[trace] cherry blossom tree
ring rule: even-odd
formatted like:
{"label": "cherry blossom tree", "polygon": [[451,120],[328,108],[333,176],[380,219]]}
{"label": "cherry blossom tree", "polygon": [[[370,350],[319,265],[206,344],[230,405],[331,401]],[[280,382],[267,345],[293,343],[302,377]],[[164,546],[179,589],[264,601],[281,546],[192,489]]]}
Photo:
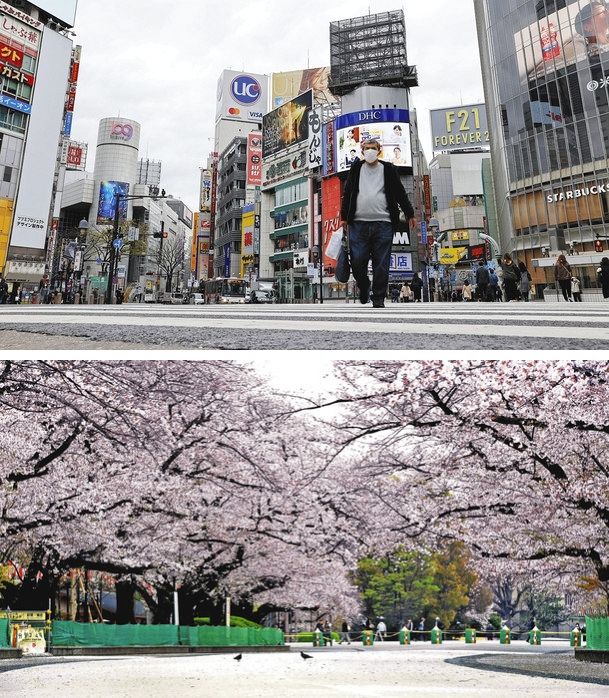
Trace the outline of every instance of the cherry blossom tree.
{"label": "cherry blossom tree", "polygon": [[479,559],[477,568],[490,578],[508,574],[528,580],[554,581],[563,588],[588,588],[609,599],[609,440],[609,366],[603,362],[346,362],[339,367],[344,386],[336,401],[329,401],[320,412],[341,411],[329,421],[342,436],[336,447],[342,461],[357,463],[351,475],[350,509],[371,507],[382,511],[386,526],[376,544],[388,547],[410,539],[416,545],[430,545],[446,539],[465,540]]}

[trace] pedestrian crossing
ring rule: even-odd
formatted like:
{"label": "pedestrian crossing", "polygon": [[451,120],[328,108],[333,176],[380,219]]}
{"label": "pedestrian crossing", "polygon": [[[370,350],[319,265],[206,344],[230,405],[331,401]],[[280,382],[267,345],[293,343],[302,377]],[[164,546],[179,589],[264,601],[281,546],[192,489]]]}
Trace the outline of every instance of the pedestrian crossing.
{"label": "pedestrian crossing", "polygon": [[[420,348],[441,350],[462,349],[609,349],[609,304],[523,303],[501,304],[388,304],[385,310],[343,302],[328,302],[322,305],[278,305],[256,306],[243,305],[185,306],[132,305],[116,306],[0,306],[0,350],[2,329],[26,329],[29,333],[73,334],[79,329],[99,339],[111,332],[113,339],[137,343],[139,334],[144,327],[150,340],[156,343],[154,333],[172,332],[172,339],[180,345],[188,343],[189,332],[200,337],[202,331],[211,331],[217,343],[223,339],[249,338],[252,344],[243,348],[276,348],[277,332],[285,336],[286,349],[320,348],[311,345],[311,333],[324,336],[325,344],[334,338],[341,349],[347,340],[353,349]],[[273,336],[272,347],[265,340],[265,335]]]}

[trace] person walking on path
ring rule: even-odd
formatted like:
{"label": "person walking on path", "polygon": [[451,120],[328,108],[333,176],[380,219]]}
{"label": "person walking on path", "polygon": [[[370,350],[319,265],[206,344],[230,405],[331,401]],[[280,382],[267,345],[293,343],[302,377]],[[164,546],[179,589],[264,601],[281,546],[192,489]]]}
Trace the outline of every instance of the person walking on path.
{"label": "person walking on path", "polygon": [[404,283],[401,288],[400,293],[400,301],[401,303],[405,303],[409,301],[411,297],[411,290],[408,284]]}
{"label": "person walking on path", "polygon": [[[395,166],[380,160],[381,146],[379,140],[369,139],[362,144],[363,160],[359,160],[352,165],[346,185],[341,208],[341,218],[348,226],[352,270],[360,291],[360,302],[365,305],[369,302],[371,290],[374,308],[384,308],[389,279],[391,253],[394,236],[400,225],[400,208],[409,221],[412,229],[416,226],[415,214]],[[373,280],[371,288],[367,269],[371,259],[373,270]]]}
{"label": "person walking on path", "polygon": [[573,276],[571,280],[572,288],[572,293],[574,302],[582,302],[581,282],[578,277]]}
{"label": "person walking on path", "polygon": [[572,293],[572,286],[571,282],[572,276],[572,270],[566,259],[565,255],[561,254],[558,258],[554,268],[555,278],[557,284],[563,293],[563,297],[566,302],[573,302]]}
{"label": "person walking on path", "polygon": [[515,265],[511,255],[506,253],[501,262],[501,268],[503,276],[503,282],[506,302],[516,301],[518,298],[518,286],[520,279],[520,269]]}
{"label": "person walking on path", "polygon": [[381,618],[378,623],[376,629],[375,640],[382,642],[384,642],[384,637],[387,631],[387,627],[383,619]]}
{"label": "person walking on path", "polygon": [[609,299],[609,258],[606,257],[601,260],[600,266],[597,272],[598,280],[601,286],[603,294],[603,299]]}
{"label": "person walking on path", "polygon": [[473,294],[472,287],[469,280],[465,280],[464,283],[462,293],[464,303],[465,302],[471,302],[473,299]]}
{"label": "person walking on path", "polygon": [[0,305],[6,304],[9,290],[8,285],[2,274],[0,274]]}
{"label": "person walking on path", "polygon": [[478,300],[482,302],[489,300],[490,274],[484,262],[480,260],[476,273],[476,283]]}
{"label": "person walking on path", "polygon": [[520,277],[519,288],[520,296],[522,301],[529,302],[530,300],[531,286],[532,278],[524,262],[519,262]]}
{"label": "person walking on path", "polygon": [[497,275],[493,269],[489,269],[489,296],[491,301],[493,302],[502,301],[502,296],[501,291],[499,283],[499,279]]}
{"label": "person walking on path", "polygon": [[414,303],[421,303],[422,301],[423,282],[417,273],[415,273],[411,282],[411,286],[413,297]]}
{"label": "person walking on path", "polygon": [[346,620],[342,622],[341,634],[341,638],[339,644],[344,644],[342,643],[346,641],[349,646],[351,643],[351,639],[350,635],[351,629],[350,624]]}

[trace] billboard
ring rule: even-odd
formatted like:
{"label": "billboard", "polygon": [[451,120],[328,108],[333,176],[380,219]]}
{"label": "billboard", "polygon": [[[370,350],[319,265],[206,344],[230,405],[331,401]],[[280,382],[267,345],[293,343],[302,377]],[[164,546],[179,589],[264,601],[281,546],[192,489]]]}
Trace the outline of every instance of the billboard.
{"label": "billboard", "polygon": [[262,182],[262,134],[258,132],[248,134],[247,151],[247,186],[260,187]]}
{"label": "billboard", "polygon": [[218,83],[216,120],[224,119],[247,122],[261,123],[263,115],[268,112],[269,90],[269,77],[265,75],[225,70],[221,75]]}
{"label": "billboard", "polygon": [[[57,138],[48,138],[51,133],[60,134],[64,112],[66,80],[71,60],[72,42],[66,37],[54,31],[45,31],[39,58],[36,88],[34,92],[21,173],[19,191],[16,203],[10,245],[41,250],[45,249],[58,153]],[[10,108],[20,108],[16,99],[16,105]]]}
{"label": "billboard", "polygon": [[336,172],[347,171],[355,161],[361,157],[361,147],[366,140],[375,139],[380,141],[382,147],[381,154],[381,160],[391,163],[399,167],[412,167],[412,158],[410,134],[410,116],[408,110],[390,109],[380,109],[352,113],[341,116],[336,119],[335,131],[336,151]]}
{"label": "billboard", "polygon": [[70,27],[74,26],[78,0],[34,0],[34,4],[39,8],[46,12]]}
{"label": "billboard", "polygon": [[322,179],[322,248],[324,272],[324,276],[333,277],[336,271],[336,260],[327,254],[329,246],[333,236],[341,227],[341,214],[342,192],[341,179],[336,176]]}
{"label": "billboard", "polygon": [[255,259],[255,222],[256,216],[255,209],[255,205],[251,204],[243,207],[242,224],[241,276],[245,279],[248,267],[254,263]]}
{"label": "billboard", "polygon": [[[117,195],[125,196],[129,194],[129,183],[109,181],[100,183],[100,192],[97,221],[98,224],[113,224],[115,213],[116,199]],[[119,204],[119,209],[120,219],[124,221],[127,217],[128,202],[122,199]]]}
{"label": "billboard", "polygon": [[277,108],[290,101],[299,95],[312,89],[314,104],[320,104],[335,103],[339,101],[331,92],[329,87],[330,67],[322,67],[288,72],[276,73],[272,74],[272,109]]}
{"label": "billboard", "polygon": [[88,150],[88,144],[74,141],[65,138],[62,144],[61,164],[66,165],[67,170],[76,171],[83,171],[86,169],[86,165]]}
{"label": "billboard", "polygon": [[267,158],[280,152],[292,146],[308,143],[309,137],[309,117],[313,104],[313,91],[308,91],[264,116],[263,121],[262,144],[263,158]]}
{"label": "billboard", "polygon": [[431,126],[434,152],[485,148],[490,146],[490,136],[485,103],[459,107],[431,110]]}
{"label": "billboard", "polygon": [[212,201],[212,172],[208,169],[201,170],[201,189],[199,210],[204,213],[211,213]]}
{"label": "billboard", "polygon": [[609,9],[604,1],[592,0],[578,0],[574,2],[567,2],[565,7],[540,18],[534,23],[515,34],[514,38],[521,81],[525,84],[538,78],[551,75],[571,65],[588,60],[605,65],[609,64],[609,40],[608,36],[609,20]]}

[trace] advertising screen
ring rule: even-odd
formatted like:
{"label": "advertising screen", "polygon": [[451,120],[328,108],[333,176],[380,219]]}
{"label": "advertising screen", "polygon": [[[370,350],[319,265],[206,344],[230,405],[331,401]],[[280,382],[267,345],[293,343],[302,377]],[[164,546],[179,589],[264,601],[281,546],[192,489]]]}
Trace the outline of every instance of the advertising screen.
{"label": "advertising screen", "polygon": [[308,91],[266,115],[263,119],[263,138],[262,149],[264,158],[274,155],[292,146],[308,143],[309,137],[309,114],[312,109],[313,101],[312,91]]}
{"label": "advertising screen", "polygon": [[74,26],[78,0],[34,0],[33,4],[69,26]]}
{"label": "advertising screen", "polygon": [[339,172],[348,170],[356,160],[361,158],[361,147],[366,140],[377,139],[381,144],[381,160],[391,163],[399,167],[412,167],[412,161],[409,112],[405,110],[388,109],[390,110],[373,110],[343,115],[336,120],[336,132],[335,136],[337,157],[335,169]]}
{"label": "advertising screen", "polygon": [[548,74],[552,74],[581,61],[609,63],[609,8],[604,1],[592,0],[578,0],[574,2],[567,2],[565,7],[541,17],[538,21],[515,34],[515,42],[519,71],[522,82],[526,83]]}
{"label": "advertising screen", "polygon": [[472,105],[440,109],[431,111],[431,121],[433,145],[433,151],[446,151],[486,148],[490,147],[490,137],[485,103]]}
{"label": "advertising screen", "polygon": [[[110,182],[102,182],[100,186],[100,194],[97,221],[98,224],[113,224],[115,212],[116,200],[116,195],[128,195],[129,191],[129,184],[127,183],[108,181]],[[128,202],[125,200],[121,200],[119,206],[120,217],[123,221],[127,218]]]}
{"label": "advertising screen", "polygon": [[288,72],[276,73],[272,74],[272,107],[276,108],[282,105],[309,90],[313,91],[314,103],[319,104],[334,103],[339,100],[331,93],[329,87],[330,67],[322,67]]}

